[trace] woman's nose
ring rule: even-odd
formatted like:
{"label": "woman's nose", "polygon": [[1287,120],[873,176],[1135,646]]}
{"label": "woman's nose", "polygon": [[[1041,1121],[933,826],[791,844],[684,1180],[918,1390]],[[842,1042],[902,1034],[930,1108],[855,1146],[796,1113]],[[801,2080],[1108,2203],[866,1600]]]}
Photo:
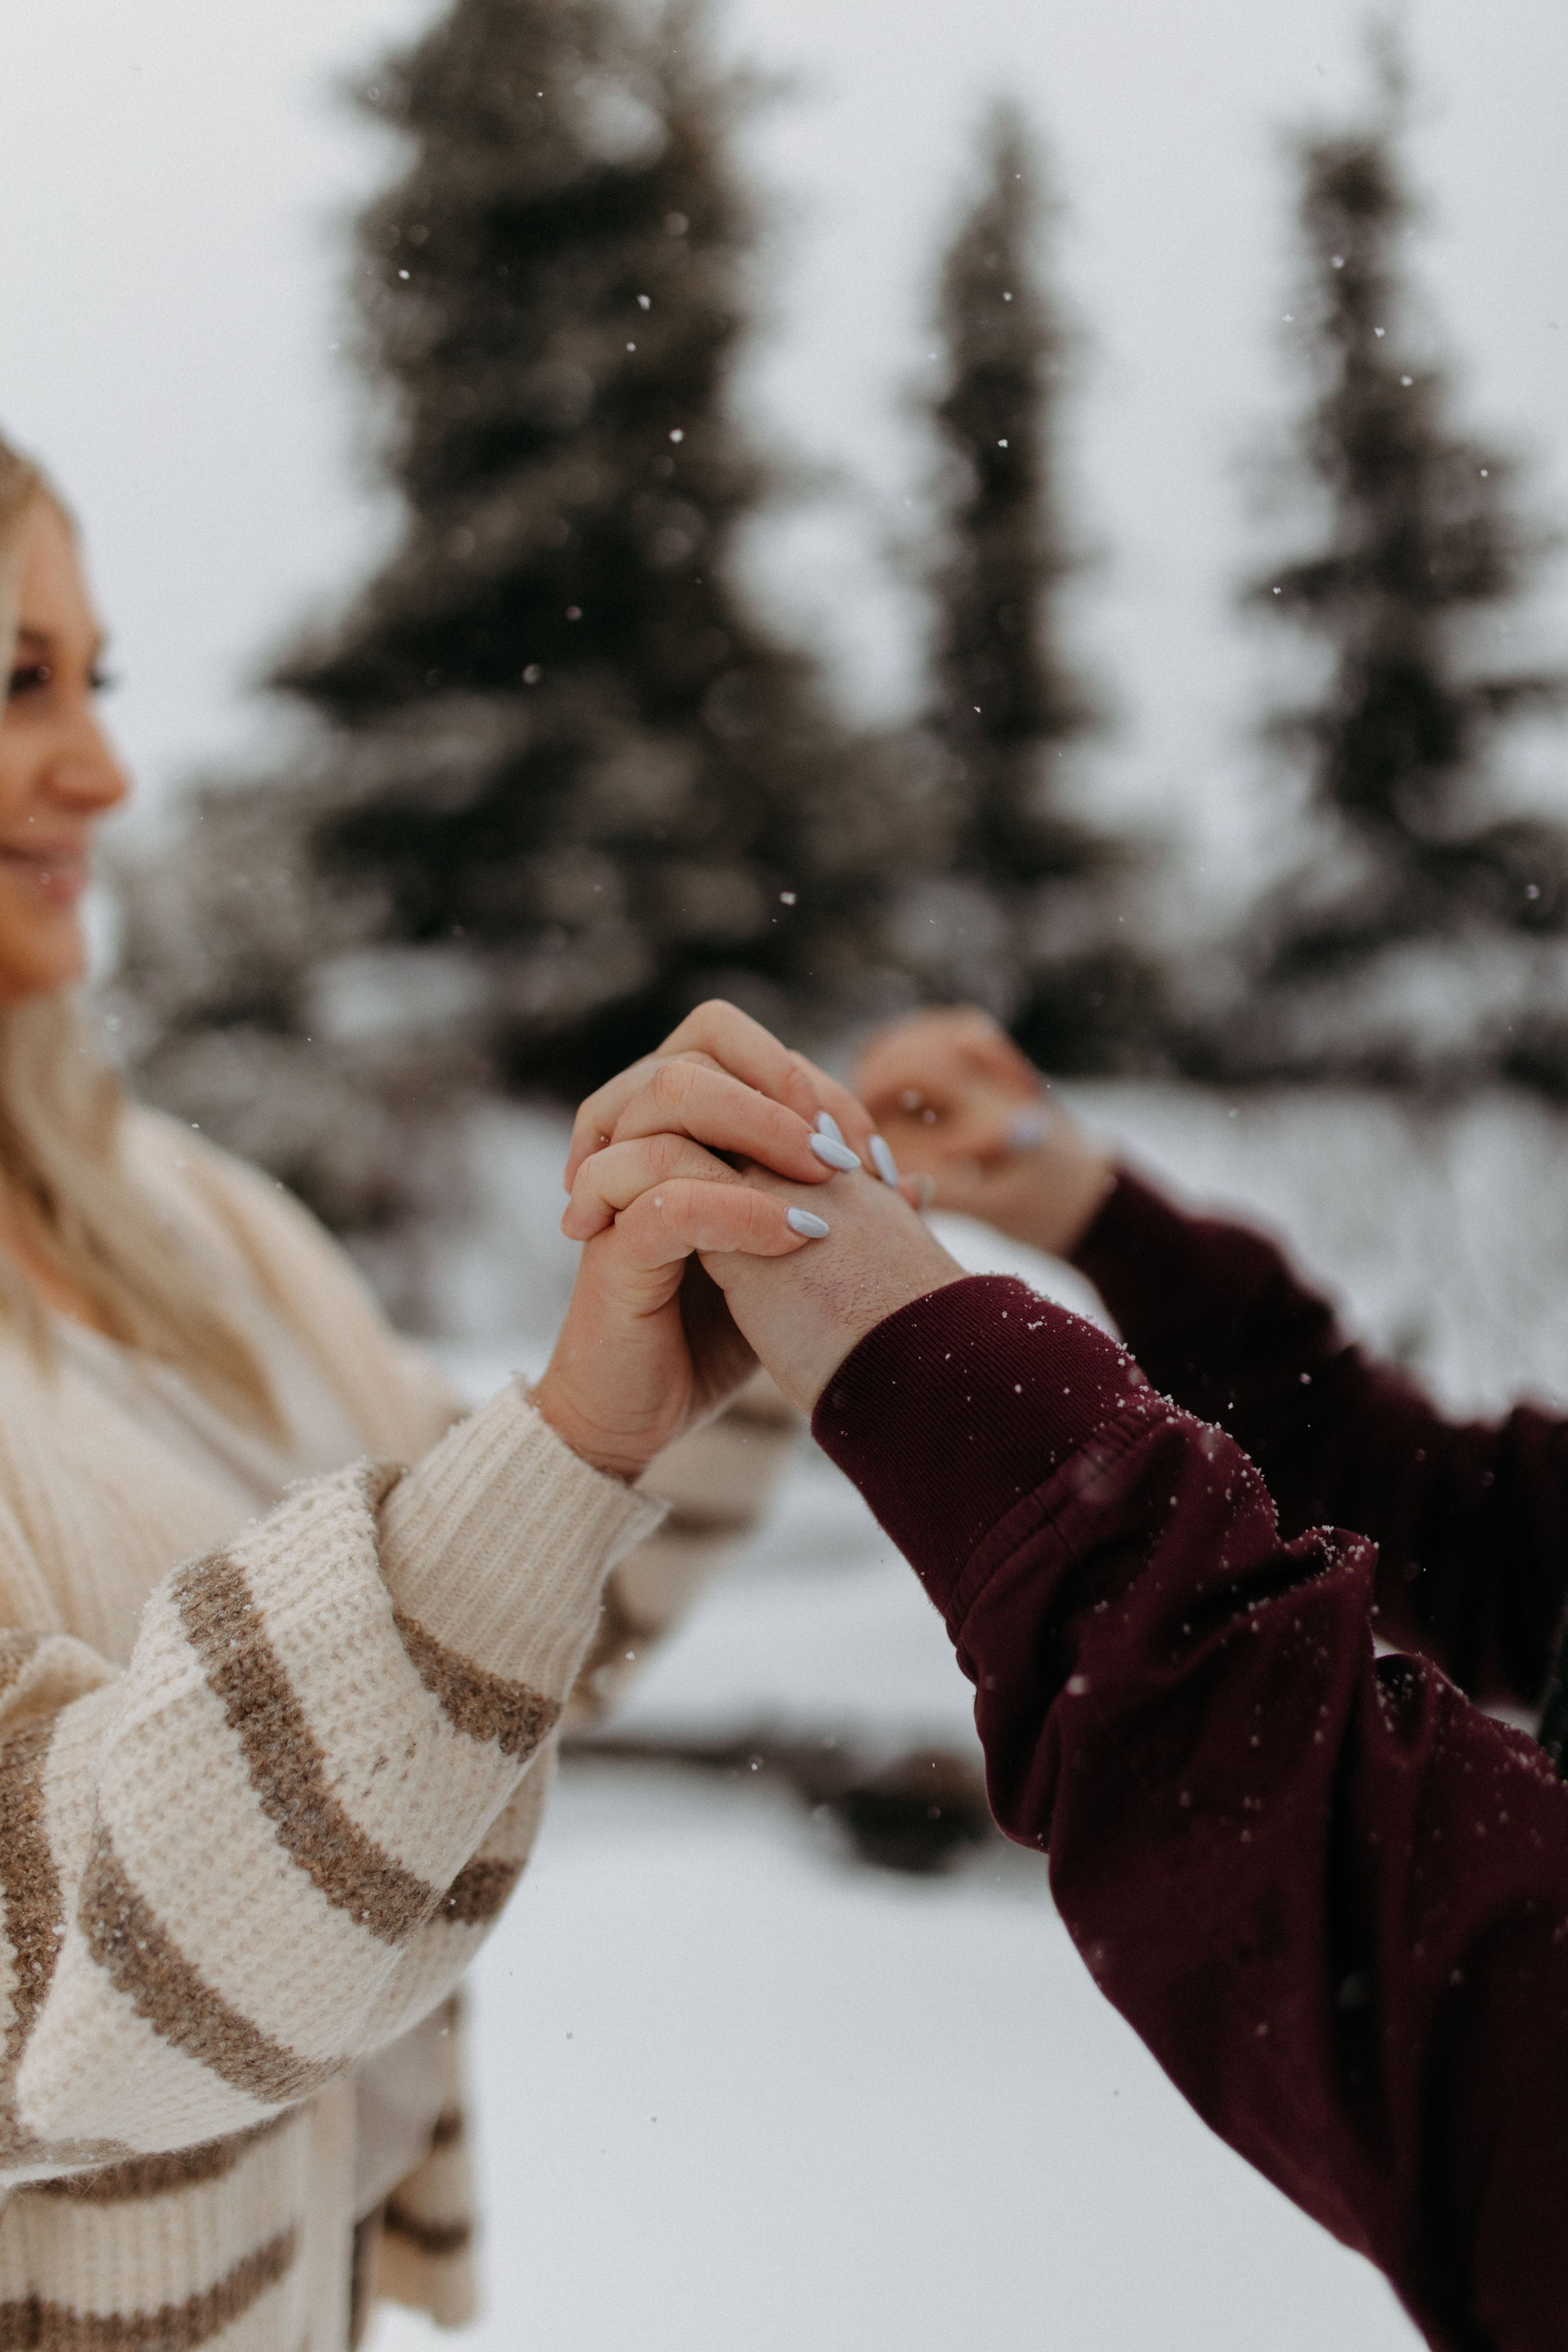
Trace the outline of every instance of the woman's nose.
{"label": "woman's nose", "polygon": [[52,794],[79,811],[104,814],[130,793],[130,778],[104,732],[94,719],[87,718],[73,730],[68,740],[61,744],[48,768],[47,783]]}

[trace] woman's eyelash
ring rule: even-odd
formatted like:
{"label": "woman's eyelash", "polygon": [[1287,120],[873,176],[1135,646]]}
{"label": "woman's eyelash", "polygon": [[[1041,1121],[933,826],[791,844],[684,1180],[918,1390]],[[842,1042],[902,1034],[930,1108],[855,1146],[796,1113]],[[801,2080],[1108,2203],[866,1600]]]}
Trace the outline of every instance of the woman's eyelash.
{"label": "woman's eyelash", "polygon": [[[10,696],[44,690],[54,683],[55,673],[52,666],[45,662],[20,667],[11,673],[8,690]],[[96,668],[89,675],[88,684],[90,691],[97,694],[114,690],[121,682],[120,673],[109,669]]]}

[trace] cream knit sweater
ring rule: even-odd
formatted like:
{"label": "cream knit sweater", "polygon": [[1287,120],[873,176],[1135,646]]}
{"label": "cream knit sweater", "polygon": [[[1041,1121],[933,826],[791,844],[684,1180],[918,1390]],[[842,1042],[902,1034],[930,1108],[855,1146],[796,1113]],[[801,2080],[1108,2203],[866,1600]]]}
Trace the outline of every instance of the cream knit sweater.
{"label": "cream knit sweater", "polygon": [[[565,1449],[514,1385],[466,1422],[432,1370],[386,1328],[340,1253],[279,1190],[163,1121],[135,1114],[125,1150],[236,1307],[280,1318],[346,1411],[369,1457],[295,1486],[269,1514],[237,1526],[235,1498],[63,1355],[47,1376],[16,1334],[0,1330],[0,2346],[343,2352],[351,2326],[356,2067],[417,2027],[437,2037],[446,2093],[424,2158],[386,2205],[378,2285],[454,2322],[468,2313],[468,2225],[453,1988],[522,1869],[546,1792],[552,1732],[570,1696],[591,1707],[749,1521],[788,1422],[781,1408],[750,1401],[657,1466],[675,1508],[604,1479]],[[359,2232],[361,2273],[376,2247]]]}

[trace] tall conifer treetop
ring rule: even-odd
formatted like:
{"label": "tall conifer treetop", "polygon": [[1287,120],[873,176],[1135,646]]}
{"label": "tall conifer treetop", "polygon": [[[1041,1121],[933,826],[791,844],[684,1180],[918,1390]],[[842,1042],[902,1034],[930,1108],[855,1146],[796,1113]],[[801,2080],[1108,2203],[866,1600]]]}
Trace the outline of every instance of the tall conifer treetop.
{"label": "tall conifer treetop", "polygon": [[421,44],[366,88],[363,103],[413,142],[411,168],[361,220],[359,292],[365,359],[390,412],[384,457],[410,513],[405,545],[342,625],[283,668],[282,681],[340,719],[449,690],[520,690],[530,667],[546,683],[608,659],[650,675],[659,699],[669,700],[668,654],[678,647],[688,694],[712,682],[733,647],[699,643],[703,567],[693,561],[760,492],[763,469],[710,413],[745,318],[740,271],[752,236],[749,207],[721,152],[746,91],[700,71],[689,11],[671,17],[661,42],[605,0],[458,0]]}
{"label": "tall conifer treetop", "polygon": [[1249,601],[1309,632],[1330,657],[1326,688],[1315,707],[1285,714],[1272,731],[1307,754],[1314,812],[1336,829],[1350,863],[1336,885],[1307,877],[1278,904],[1273,970],[1280,979],[1351,966],[1391,940],[1449,931],[1477,920],[1521,929],[1560,924],[1568,914],[1568,857],[1554,828],[1521,818],[1486,822],[1486,761],[1496,728],[1525,707],[1561,700],[1568,683],[1561,675],[1495,673],[1473,665],[1468,639],[1478,614],[1521,593],[1550,541],[1510,507],[1517,472],[1508,458],[1452,427],[1450,385],[1442,367],[1415,354],[1401,263],[1414,213],[1397,163],[1399,83],[1391,75],[1385,119],[1364,132],[1303,140],[1297,150],[1306,285],[1295,306],[1314,391],[1300,435],[1300,459],[1327,509],[1326,543],[1315,556],[1268,571],[1249,592]]}
{"label": "tall conifer treetop", "polygon": [[733,535],[769,488],[769,473],[731,420],[727,384],[742,327],[753,220],[727,154],[752,89],[704,63],[697,15],[681,5],[656,16],[614,0],[456,0],[432,31],[371,86],[365,102],[409,138],[407,170],[362,221],[360,290],[369,361],[386,392],[385,461],[407,508],[403,543],[351,611],[283,665],[278,677],[343,733],[342,799],[320,831],[327,870],[374,884],[385,898],[385,936],[416,944],[457,941],[483,968],[501,1076],[578,1091],[652,1043],[692,1001],[721,987],[773,1013],[834,997],[887,840],[879,820],[886,787],[828,710],[808,662],[761,625],[733,584]]}
{"label": "tall conifer treetop", "polygon": [[938,480],[939,557],[928,578],[932,602],[931,734],[944,749],[952,825],[952,880],[943,887],[915,884],[905,929],[932,993],[976,996],[1009,1023],[1027,1051],[1058,1070],[1135,1066],[1146,1058],[1155,1016],[1152,975],[1119,936],[1117,897],[1130,864],[1126,846],[1089,824],[1071,806],[1069,757],[1100,716],[1066,644],[1067,588],[1082,563],[1065,514],[1060,416],[1076,341],[1045,287],[1043,242],[1056,209],[1045,194],[1037,143],[1018,109],[1007,101],[994,108],[980,138],[978,186],[942,258],[937,307],[944,378],[929,413],[944,459]]}
{"label": "tall conifer treetop", "polygon": [[1096,722],[1095,705],[1061,646],[1058,593],[1079,566],[1061,511],[1056,405],[1072,359],[1072,339],[1040,283],[1039,241],[1054,209],[1044,197],[1036,144],[1018,109],[1006,102],[995,108],[983,135],[981,190],[944,257],[938,309],[948,380],[931,412],[948,454],[943,555],[934,573],[936,724],[963,767],[965,820],[958,855],[1011,883],[1085,871],[1105,862],[1105,849],[1054,806],[1050,762]]}

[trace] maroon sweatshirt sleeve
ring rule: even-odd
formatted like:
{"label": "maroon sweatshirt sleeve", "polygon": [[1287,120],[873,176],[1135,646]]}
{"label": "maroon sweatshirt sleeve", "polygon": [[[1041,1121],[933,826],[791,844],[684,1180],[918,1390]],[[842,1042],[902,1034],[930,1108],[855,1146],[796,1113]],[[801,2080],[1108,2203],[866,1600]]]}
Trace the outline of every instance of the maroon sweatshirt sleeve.
{"label": "maroon sweatshirt sleeve", "polygon": [[1461,1686],[1478,1696],[1538,1702],[1568,1586],[1568,1423],[1525,1405],[1497,1424],[1447,1421],[1414,1381],[1349,1343],[1327,1303],[1300,1281],[1271,1241],[1231,1223],[1187,1215],[1125,1171],[1074,1257],[1100,1293],[1135,1356],[1155,1385],[1199,1416],[1226,1427],[1262,1472],[1288,1533],[1325,1523],[1364,1531],[1379,1545],[1378,1630],[1388,1641],[1430,1654]]}
{"label": "maroon sweatshirt sleeve", "polygon": [[1447,2352],[1560,2352],[1568,2339],[1568,1793],[1532,1743],[1474,1709],[1431,1664],[1373,1653],[1369,1622],[1376,1556],[1364,1537],[1321,1528],[1285,1542],[1261,1477],[1229,1437],[1170,1403],[1105,1337],[1011,1281],[983,1277],[949,1286],[889,1318],[854,1349],[818,1402],[814,1428],[921,1576],[973,1683],[994,1814],[1013,1838],[1047,1850],[1061,1916],[1098,1981],[1208,2124],[1324,2226],[1381,2265],[1431,2343]]}

